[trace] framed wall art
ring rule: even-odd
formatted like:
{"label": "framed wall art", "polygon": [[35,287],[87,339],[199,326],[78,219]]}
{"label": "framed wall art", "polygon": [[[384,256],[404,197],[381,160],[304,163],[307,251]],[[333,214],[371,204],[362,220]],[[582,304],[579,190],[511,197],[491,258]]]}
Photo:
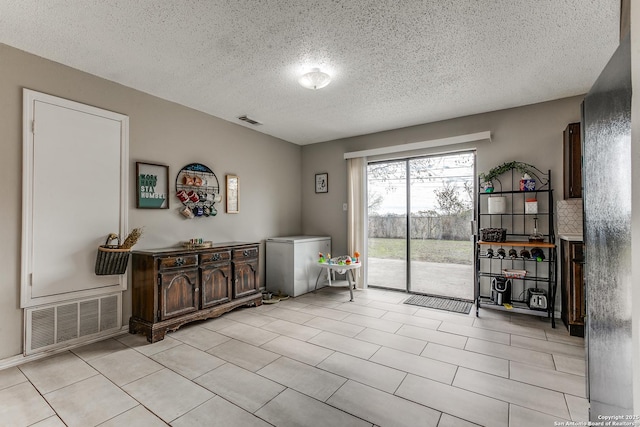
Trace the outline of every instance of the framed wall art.
{"label": "framed wall art", "polygon": [[328,193],[328,173],[321,173],[315,175],[315,193]]}
{"label": "framed wall art", "polygon": [[169,183],[168,179],[169,173],[169,167],[164,165],[136,162],[136,184],[137,188],[136,207],[144,209],[169,209],[169,203],[168,194],[169,190]]}
{"label": "framed wall art", "polygon": [[238,176],[234,175],[226,175],[226,213],[239,213],[239,180]]}

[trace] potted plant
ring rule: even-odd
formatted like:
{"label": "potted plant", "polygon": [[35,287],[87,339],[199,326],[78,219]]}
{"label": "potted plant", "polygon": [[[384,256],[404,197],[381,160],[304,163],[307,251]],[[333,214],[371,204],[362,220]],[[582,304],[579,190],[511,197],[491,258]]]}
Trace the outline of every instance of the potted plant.
{"label": "potted plant", "polygon": [[534,166],[527,163],[515,161],[510,162],[507,162],[493,168],[486,173],[480,173],[479,177],[486,192],[493,192],[494,187],[492,182],[496,181],[500,182],[498,177],[509,171],[515,170],[521,173],[523,178],[527,183],[527,189],[530,189],[532,181],[535,188],[535,181],[530,177],[536,175],[535,172],[537,170]]}

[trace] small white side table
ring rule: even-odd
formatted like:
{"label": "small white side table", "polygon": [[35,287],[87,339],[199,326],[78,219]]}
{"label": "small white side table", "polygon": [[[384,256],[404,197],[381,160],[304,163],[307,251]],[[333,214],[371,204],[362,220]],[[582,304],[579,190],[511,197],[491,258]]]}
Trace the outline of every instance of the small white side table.
{"label": "small white side table", "polygon": [[[346,277],[348,281],[348,286],[350,294],[350,301],[353,301],[353,290],[355,287],[355,275],[354,271],[363,265],[359,262],[354,263],[347,265],[342,265],[334,263],[330,264],[326,262],[322,263],[318,263],[316,264],[324,269],[326,269],[329,286],[332,286],[332,278],[335,272],[342,274],[346,273]],[[316,280],[314,291],[317,290],[318,282],[324,270],[321,269]]]}

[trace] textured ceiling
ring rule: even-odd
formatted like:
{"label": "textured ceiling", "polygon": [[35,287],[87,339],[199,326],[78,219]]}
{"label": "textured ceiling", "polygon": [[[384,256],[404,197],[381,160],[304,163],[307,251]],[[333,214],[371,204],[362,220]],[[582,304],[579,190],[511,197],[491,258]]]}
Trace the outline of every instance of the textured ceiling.
{"label": "textured ceiling", "polygon": [[[206,0],[0,0],[0,42],[154,95],[301,145],[397,128],[566,97],[587,92],[618,45],[619,0]],[[331,85],[316,92],[299,86],[298,77],[316,66],[334,76]],[[244,114],[264,124],[255,128],[236,119]]]}

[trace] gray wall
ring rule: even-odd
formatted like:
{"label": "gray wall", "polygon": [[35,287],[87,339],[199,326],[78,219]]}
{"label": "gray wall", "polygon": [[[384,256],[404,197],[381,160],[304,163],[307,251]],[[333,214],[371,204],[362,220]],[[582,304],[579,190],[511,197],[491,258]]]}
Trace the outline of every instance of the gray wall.
{"label": "gray wall", "polygon": [[[261,241],[270,236],[300,234],[301,227],[301,147],[105,80],[0,44],[0,66],[2,73],[0,80],[0,183],[0,233],[2,240],[0,247],[0,293],[0,359],[20,354],[22,350],[23,316],[19,308],[20,280],[22,165],[22,87],[27,88],[124,114],[130,116],[130,197],[129,228],[144,226],[144,235],[136,249],[171,246],[195,236],[220,242],[231,241]],[[140,210],[135,208],[135,161],[167,164],[170,168],[170,191],[174,193],[176,173],[186,164],[196,161],[207,165],[216,173],[223,186],[225,174],[238,174],[240,181],[240,214],[223,214],[224,206],[217,217],[184,220],[177,211],[179,201],[172,196],[170,210]],[[91,209],[91,199],[71,200],[65,197],[63,188],[50,189],[60,193],[60,204],[49,209],[77,208],[85,212]],[[123,324],[127,324],[131,313],[129,292],[124,293]],[[97,235],[105,235],[114,230],[96,230]]]}
{"label": "gray wall", "polygon": [[[232,240],[261,241],[270,236],[304,234],[331,235],[333,253],[346,253],[346,214],[341,207],[346,201],[346,164],[342,155],[347,152],[435,139],[488,130],[492,132],[493,142],[478,144],[478,170],[482,171],[508,160],[526,161],[544,169],[553,169],[557,199],[562,198],[561,172],[562,132],[568,123],[579,120],[581,96],[539,104],[301,147],[210,116],[0,44],[0,62],[3,72],[0,81],[0,143],[2,147],[0,174],[3,184],[0,188],[0,230],[3,240],[0,250],[0,269],[4,274],[0,287],[4,295],[0,300],[0,359],[22,353],[22,312],[19,307],[22,135],[22,88],[24,87],[125,114],[130,117],[130,227],[145,226],[145,236],[138,245],[139,249],[173,245],[179,241],[198,236],[219,242]],[[240,176],[240,215],[220,214],[212,219],[184,220],[177,214],[178,200],[171,199],[171,210],[135,210],[134,169],[136,160],[170,165],[170,190],[174,188],[175,175],[182,166],[192,162],[203,162],[212,168],[221,181],[228,172]],[[329,172],[329,193],[319,194],[314,193],[314,174]],[[123,319],[125,325],[130,315],[130,295],[125,293]],[[62,201],[62,189],[51,189],[61,192],[61,208],[77,205],[73,202]],[[475,144],[463,144],[452,148],[472,148]],[[443,152],[442,147],[430,151]],[[89,206],[84,200],[79,206]]]}
{"label": "gray wall", "polygon": [[[492,142],[470,143],[451,146],[451,150],[467,149],[477,147],[477,168],[479,173],[507,161],[515,160],[529,163],[543,170],[551,169],[555,200],[563,199],[562,170],[562,133],[568,123],[580,121],[580,105],[583,95],[554,101],[405,128],[368,135],[305,146],[302,151],[302,203],[303,233],[308,234],[324,234],[332,236],[332,250],[335,255],[346,253],[347,243],[347,215],[341,207],[347,200],[346,175],[346,162],[343,158],[343,153],[381,147],[405,144],[491,130]],[[329,172],[329,193],[315,194],[313,185],[314,173]],[[423,151],[428,153],[447,151],[447,146]]]}

